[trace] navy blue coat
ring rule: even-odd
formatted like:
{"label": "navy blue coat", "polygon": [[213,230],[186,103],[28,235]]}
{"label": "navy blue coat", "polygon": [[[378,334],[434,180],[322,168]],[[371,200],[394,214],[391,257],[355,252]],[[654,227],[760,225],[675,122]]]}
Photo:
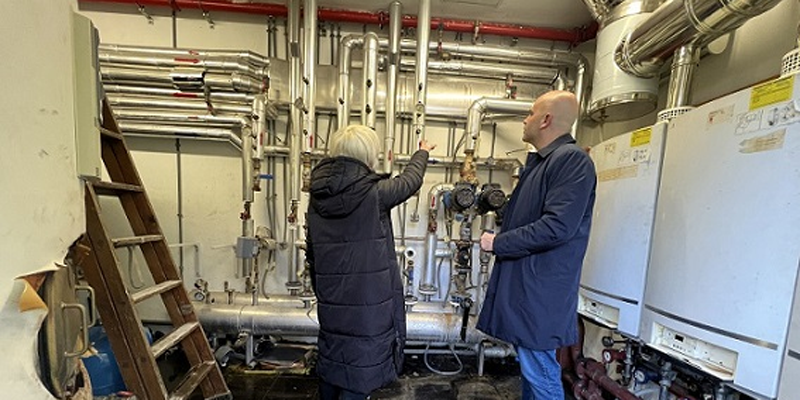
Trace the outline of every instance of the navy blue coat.
{"label": "navy blue coat", "polygon": [[362,162],[351,158],[339,157],[324,159],[312,170],[310,206],[308,210],[307,258],[311,268],[312,284],[316,292],[319,324],[317,372],[322,380],[348,390],[366,394],[396,379],[402,365],[406,328],[403,292],[395,250],[390,210],[418,191],[421,186],[428,156],[427,151],[418,151],[412,156],[409,164],[401,174],[391,179],[376,174]]}
{"label": "navy blue coat", "polygon": [[496,235],[493,245],[495,260],[486,296],[477,327],[487,334],[512,344],[533,350],[551,350],[577,343],[577,295],[582,263],[587,246],[595,197],[596,177],[594,164],[584,150],[574,144],[574,139],[567,133],[538,152],[529,155],[517,186],[513,192],[503,219],[501,232]]}

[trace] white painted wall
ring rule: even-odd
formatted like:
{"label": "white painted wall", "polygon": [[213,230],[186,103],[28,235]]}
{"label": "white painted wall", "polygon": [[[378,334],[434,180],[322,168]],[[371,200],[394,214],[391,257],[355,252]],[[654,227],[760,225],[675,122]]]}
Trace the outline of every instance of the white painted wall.
{"label": "white painted wall", "polygon": [[74,1],[26,0],[0,1],[0,52],[3,58],[0,68],[4,95],[0,97],[0,179],[0,302],[0,342],[4,351],[0,364],[0,389],[3,398],[46,399],[52,398],[38,379],[35,363],[38,326],[44,315],[40,309],[19,314],[17,299],[23,286],[15,277],[50,265],[55,261],[62,261],[70,244],[85,230],[81,184],[76,176],[74,130],[73,70],[71,34],[71,13]]}

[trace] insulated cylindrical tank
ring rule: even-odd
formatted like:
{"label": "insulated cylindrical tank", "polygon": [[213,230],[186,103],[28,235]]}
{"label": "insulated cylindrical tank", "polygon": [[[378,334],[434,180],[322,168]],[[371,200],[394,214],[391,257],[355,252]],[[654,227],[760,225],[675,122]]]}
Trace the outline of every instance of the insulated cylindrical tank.
{"label": "insulated cylindrical tank", "polygon": [[607,25],[597,35],[597,50],[594,68],[593,89],[588,112],[592,119],[606,122],[633,119],[644,115],[655,110],[657,105],[658,87],[658,78],[640,78],[622,71],[614,61],[614,53],[617,46],[642,20],[648,17],[651,13],[643,13],[625,17],[614,21]]}

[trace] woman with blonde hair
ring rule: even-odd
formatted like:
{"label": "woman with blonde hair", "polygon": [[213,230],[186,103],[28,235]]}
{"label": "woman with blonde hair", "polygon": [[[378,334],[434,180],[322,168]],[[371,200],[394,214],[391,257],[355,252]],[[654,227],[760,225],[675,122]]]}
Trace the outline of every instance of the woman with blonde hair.
{"label": "woman with blonde hair", "polygon": [[329,145],[330,157],[322,160],[312,171],[308,214],[307,259],[311,268],[312,284],[317,295],[319,324],[317,372],[320,378],[320,399],[366,399],[371,392],[395,380],[402,366],[406,327],[402,284],[396,257],[390,210],[412,196],[421,187],[429,153],[435,147],[423,140],[404,170],[394,178],[376,173],[380,143],[374,129],[361,125],[351,125],[334,132]]}

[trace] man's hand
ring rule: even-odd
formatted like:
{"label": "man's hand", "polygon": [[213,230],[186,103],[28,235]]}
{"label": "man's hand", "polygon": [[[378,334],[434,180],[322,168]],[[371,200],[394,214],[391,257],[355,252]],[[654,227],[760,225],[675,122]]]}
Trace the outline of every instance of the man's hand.
{"label": "man's hand", "polygon": [[431,144],[426,141],[428,140],[424,140],[424,139],[419,142],[419,148],[420,150],[424,150],[429,152],[435,148],[436,148],[436,144]]}
{"label": "man's hand", "polygon": [[493,244],[496,234],[492,233],[484,232],[481,237],[480,240],[480,245],[481,249],[488,252],[492,252],[493,250]]}

